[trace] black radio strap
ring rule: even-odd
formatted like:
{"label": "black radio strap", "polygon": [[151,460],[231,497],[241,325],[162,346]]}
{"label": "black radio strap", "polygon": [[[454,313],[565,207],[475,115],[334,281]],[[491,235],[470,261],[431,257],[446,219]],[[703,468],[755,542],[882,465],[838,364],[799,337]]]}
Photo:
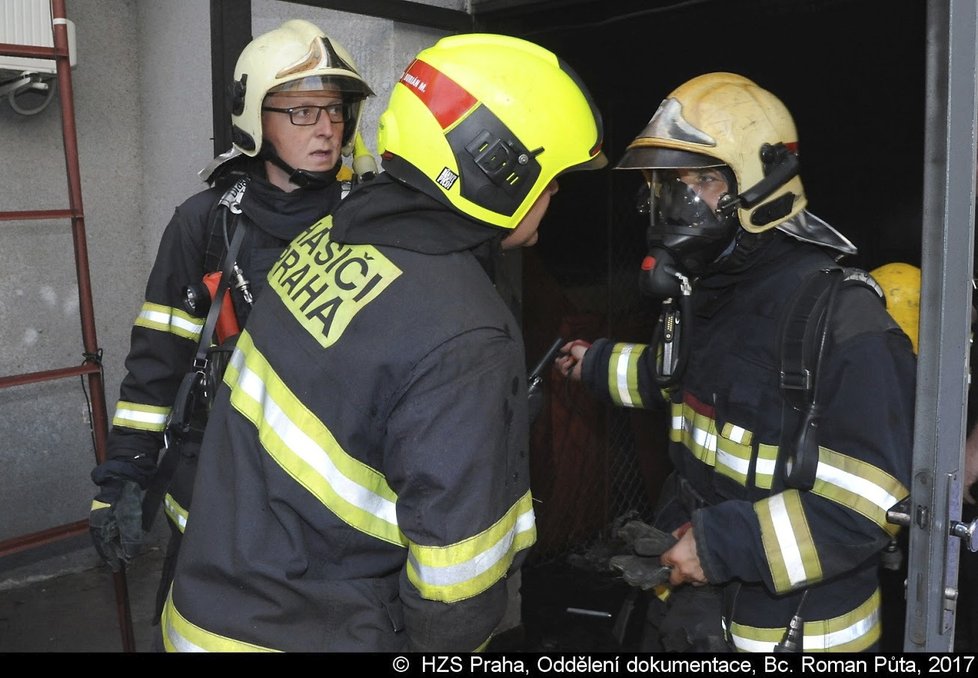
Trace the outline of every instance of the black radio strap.
{"label": "black radio strap", "polygon": [[[206,378],[208,362],[208,354],[225,296],[228,292],[238,253],[246,231],[245,220],[237,217],[234,232],[224,259],[221,278],[204,323],[193,362],[193,370],[185,374],[177,391],[164,432],[164,451],[155,475],[147,489],[143,501],[143,529],[148,531],[151,527],[179,460],[182,439],[191,430],[191,422],[199,394]],[[224,220],[229,210],[224,209]]]}

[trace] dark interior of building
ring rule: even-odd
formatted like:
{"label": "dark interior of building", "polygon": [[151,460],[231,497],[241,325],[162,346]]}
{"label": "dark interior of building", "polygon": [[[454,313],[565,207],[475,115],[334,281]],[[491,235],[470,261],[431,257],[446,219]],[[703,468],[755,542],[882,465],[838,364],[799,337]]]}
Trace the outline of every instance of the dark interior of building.
{"label": "dark interior of building", "polygon": [[[478,28],[526,37],[552,50],[572,66],[592,91],[605,122],[605,151],[613,165],[673,87],[698,74],[727,70],[747,76],[777,95],[792,112],[799,131],[801,170],[810,210],[842,231],[860,250],[844,263],[869,270],[888,262],[920,263],[925,97],[925,3],[876,3],[869,0],[726,0],[517,3],[488,0],[475,4]],[[534,493],[537,498],[538,541],[524,576],[524,612],[529,646],[544,650],[619,649],[639,641],[643,598],[606,570],[607,556],[615,551],[614,528],[629,516],[648,516],[669,466],[664,454],[666,423],[664,415],[607,410],[554,371],[549,375],[550,404],[533,428]],[[603,335],[626,341],[648,341],[658,308],[638,293],[637,276],[645,250],[645,224],[634,208],[638,173],[609,170],[563,176],[535,247],[523,254],[523,316],[529,364],[533,364],[557,336],[590,340]],[[902,574],[887,572],[883,649],[900,649],[903,630]]]}

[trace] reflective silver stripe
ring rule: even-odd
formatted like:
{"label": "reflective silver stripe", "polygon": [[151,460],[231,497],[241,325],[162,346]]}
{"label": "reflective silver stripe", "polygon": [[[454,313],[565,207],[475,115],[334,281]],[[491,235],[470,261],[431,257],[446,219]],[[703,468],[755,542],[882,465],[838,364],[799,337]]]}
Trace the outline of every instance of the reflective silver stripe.
{"label": "reflective silver stripe", "polygon": [[413,550],[409,557],[421,581],[428,585],[445,587],[458,585],[475,579],[512,553],[517,534],[534,529],[535,523],[534,513],[532,509],[519,515],[513,528],[509,530],[491,547],[474,555],[464,562],[445,566],[432,566],[422,565],[414,556]]}
{"label": "reflective silver stripe", "polygon": [[181,636],[171,624],[167,624],[166,629],[167,638],[170,646],[167,651],[183,653],[202,653],[207,651]]}
{"label": "reflective silver stripe", "polygon": [[428,546],[410,543],[407,570],[409,581],[417,587],[423,598],[449,603],[471,598],[485,591],[505,577],[516,553],[530,547],[535,542],[536,532],[531,493],[528,491],[510,507],[502,517],[484,531],[456,543],[444,546]]}
{"label": "reflective silver stripe", "polygon": [[717,437],[715,433],[705,429],[694,427],[692,431],[692,439],[695,444],[711,452],[716,452],[717,448]]}
{"label": "reflective silver stripe", "polygon": [[168,492],[164,497],[164,510],[166,514],[177,527],[181,533],[185,531],[188,516],[188,512],[175,501]]}
{"label": "reflective silver stripe", "polygon": [[163,331],[169,331],[180,336],[191,339],[198,338],[203,328],[203,321],[193,318],[188,314],[180,310],[156,304],[145,302],[135,320],[135,325]]}
{"label": "reflective silver stripe", "polygon": [[782,494],[778,494],[770,497],[768,501],[768,506],[772,522],[785,569],[792,587],[806,580],[807,576],[803,560]]}
{"label": "reflective silver stripe", "polygon": [[622,344],[621,352],[616,363],[615,369],[617,389],[620,403],[625,406],[631,407],[635,407],[636,405],[631,396],[628,379],[629,357],[634,348],[634,344]]}
{"label": "reflective silver stripe", "polygon": [[728,436],[731,440],[737,443],[743,443],[745,437],[748,431],[742,427],[734,425],[730,425],[730,430]]}
{"label": "reflective silver stripe", "polygon": [[[130,424],[142,424],[153,430],[163,430],[171,408],[159,408],[159,411],[149,411],[145,409],[134,409],[130,407],[124,406],[120,403],[117,407],[113,419],[113,425],[120,425],[130,427],[134,427]],[[136,426],[142,428],[142,426]]]}
{"label": "reflective silver stripe", "polygon": [[169,652],[270,652],[275,650],[225,637],[202,628],[185,618],[177,609],[174,603],[171,586],[161,617],[161,623],[163,630],[164,649]]}
{"label": "reflective silver stripe", "polygon": [[235,351],[232,361],[239,370],[238,387],[254,401],[261,404],[264,421],[271,427],[291,451],[323,478],[340,497],[395,527],[397,526],[396,507],[394,502],[378,495],[347,477],[336,467],[326,450],[302,430],[276,402],[273,395],[267,391],[261,378],[245,365],[243,353]]}
{"label": "reflective silver stripe", "polygon": [[759,443],[755,464],[755,484],[758,488],[765,489],[771,489],[776,468],[778,447],[769,445]]}
{"label": "reflective silver stripe", "polygon": [[[817,469],[816,478],[849,491],[856,495],[866,498],[885,512],[899,502],[902,498],[895,497],[881,486],[867,479],[851,473],[832,465],[824,460],[825,454],[821,454]],[[823,453],[826,448],[820,448]]]}
{"label": "reflective silver stripe", "polygon": [[[673,403],[672,429],[670,433],[670,440],[681,443],[686,446],[691,455],[708,466],[715,467],[718,441],[713,420],[707,415],[699,413],[688,404]],[[702,426],[705,422],[706,427]]]}
{"label": "reflective silver stripe", "polygon": [[716,463],[718,467],[722,465],[731,469],[741,476],[746,477],[749,470],[750,464],[749,460],[745,460],[731,454],[718,448],[716,455]]}
{"label": "reflective silver stripe", "polygon": [[880,609],[876,608],[868,616],[853,623],[847,628],[825,634],[804,635],[804,644],[805,650],[822,649],[830,649],[851,641],[869,633],[880,620]]}
{"label": "reflective silver stripe", "polygon": [[[256,348],[249,333],[245,330],[240,337],[225,375],[225,381],[232,385],[231,405],[258,429],[258,437],[265,450],[280,466],[329,510],[352,527],[377,538],[402,547],[408,544],[398,527],[395,509],[396,496],[388,486],[382,474],[347,453],[331,433],[288,388]],[[295,412],[300,419],[294,421],[288,412]]]}
{"label": "reflective silver stripe", "polygon": [[[880,638],[880,594],[878,589],[871,597],[851,611],[831,619],[806,621],[803,628],[802,651],[835,651],[840,652],[861,651],[866,649]],[[730,625],[730,635],[737,650],[751,652],[772,652],[783,636],[785,628],[761,628],[748,626],[735,622]]]}

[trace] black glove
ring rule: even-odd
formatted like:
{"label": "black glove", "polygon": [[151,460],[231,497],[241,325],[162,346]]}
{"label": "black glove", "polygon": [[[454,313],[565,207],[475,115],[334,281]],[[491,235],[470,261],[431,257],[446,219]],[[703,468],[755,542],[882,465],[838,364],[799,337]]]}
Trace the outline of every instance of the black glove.
{"label": "black glove", "polygon": [[611,569],[621,572],[624,580],[630,585],[647,591],[669,580],[671,567],[662,565],[659,556],[678,542],[672,535],[652,527],[642,521],[630,521],[618,531],[618,536],[628,544],[633,552],[612,557],[609,562]]}
{"label": "black glove", "polygon": [[93,502],[89,521],[90,531],[96,551],[115,573],[125,564],[131,562],[140,551],[144,536],[142,525],[142,502],[145,486],[155,469],[155,463],[146,456],[131,458],[115,458],[105,461],[92,471],[92,480],[101,487]]}

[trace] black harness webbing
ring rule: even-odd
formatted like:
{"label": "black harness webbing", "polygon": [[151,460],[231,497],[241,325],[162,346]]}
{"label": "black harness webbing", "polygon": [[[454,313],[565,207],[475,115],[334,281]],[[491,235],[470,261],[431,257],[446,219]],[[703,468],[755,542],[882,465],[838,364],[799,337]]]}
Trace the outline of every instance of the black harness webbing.
{"label": "black harness webbing", "polygon": [[815,271],[803,283],[783,317],[780,338],[780,387],[783,401],[782,432],[779,457],[783,459],[783,478],[787,486],[802,490],[810,490],[814,483],[819,456],[817,431],[819,416],[819,366],[829,341],[832,312],[838,292],[846,275],[841,267]]}
{"label": "black harness webbing", "polygon": [[164,451],[155,475],[147,489],[143,501],[143,529],[149,531],[177,465],[182,441],[191,430],[193,417],[202,389],[207,386],[208,355],[225,296],[228,292],[238,253],[246,232],[245,219],[236,219],[234,232],[224,259],[221,278],[204,323],[193,362],[193,370],[185,374],[177,391],[164,433]]}

